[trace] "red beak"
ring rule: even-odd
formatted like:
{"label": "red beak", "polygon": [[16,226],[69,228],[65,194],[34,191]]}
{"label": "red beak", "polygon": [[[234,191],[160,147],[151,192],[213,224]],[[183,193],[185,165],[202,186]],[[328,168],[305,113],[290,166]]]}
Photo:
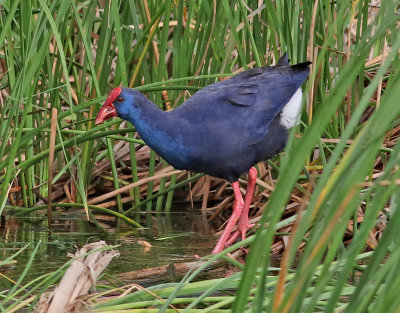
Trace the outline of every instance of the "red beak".
{"label": "red beak", "polygon": [[118,96],[121,92],[121,88],[117,87],[112,90],[109,94],[105,102],[99,112],[96,118],[95,123],[96,125],[102,123],[106,120],[112,117],[117,116],[117,113],[113,104],[113,103]]}

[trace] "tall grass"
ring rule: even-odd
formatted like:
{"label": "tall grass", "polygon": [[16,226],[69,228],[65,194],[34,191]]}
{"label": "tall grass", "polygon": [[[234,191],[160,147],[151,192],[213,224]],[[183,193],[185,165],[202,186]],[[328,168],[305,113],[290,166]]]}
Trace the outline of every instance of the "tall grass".
{"label": "tall grass", "polygon": [[[396,246],[400,219],[398,215],[400,144],[398,140],[400,111],[399,8],[396,1],[300,1],[296,0],[258,1],[92,1],[12,1],[2,2],[0,25],[1,108],[0,121],[0,213],[4,208],[16,210],[21,214],[48,207],[37,203],[48,196],[49,166],[54,170],[53,190],[67,189],[61,196],[51,195],[51,206],[81,206],[90,211],[116,206],[117,211],[107,210],[112,214],[125,216],[145,204],[150,211],[154,202],[158,210],[171,207],[172,191],[203,178],[175,171],[148,149],[136,135],[134,128],[117,119],[96,127],[92,121],[107,93],[114,85],[136,87],[163,109],[172,109],[200,88],[239,70],[272,63],[287,50],[292,62],[313,61],[311,73],[305,87],[306,94],[301,126],[293,131],[285,153],[269,164],[280,173],[277,183],[265,173],[273,173],[260,164],[259,168],[268,182],[259,181],[257,207],[264,209],[256,235],[243,243],[252,243],[244,270],[235,276],[192,288],[192,280],[198,272],[189,273],[181,283],[174,286],[157,286],[152,289],[163,311],[179,301],[187,310],[206,307],[236,312],[309,312],[322,311],[379,312],[396,311],[400,304],[398,295],[400,255]],[[286,246],[279,269],[271,268],[270,252],[278,240]],[[56,132],[54,164],[49,164],[49,143],[51,131]],[[89,191],[100,192],[97,186],[108,183],[109,193],[98,198],[89,197]],[[212,298],[212,291],[236,289],[235,296]],[[50,114],[52,108],[58,109],[57,130],[50,129]],[[132,303],[142,298],[142,291],[118,301]],[[183,300],[187,290],[203,294],[195,299]],[[127,169],[133,174],[121,178],[120,172]],[[199,187],[201,195],[208,190],[205,184]],[[130,210],[124,211],[123,203],[131,203]],[[277,240],[276,232],[285,233],[290,232]],[[162,196],[169,201],[152,201]],[[222,186],[217,179],[211,186]],[[285,210],[289,200],[291,210]]]}

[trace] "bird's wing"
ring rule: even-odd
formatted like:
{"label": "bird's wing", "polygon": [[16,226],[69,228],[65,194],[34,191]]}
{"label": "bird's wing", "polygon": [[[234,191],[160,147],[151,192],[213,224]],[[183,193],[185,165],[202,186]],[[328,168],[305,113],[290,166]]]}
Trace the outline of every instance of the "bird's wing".
{"label": "bird's wing", "polygon": [[228,102],[234,106],[246,106],[247,110],[241,110],[240,116],[241,122],[238,122],[238,126],[240,125],[247,136],[249,144],[254,144],[260,141],[267,133],[270,122],[278,115],[300,87],[309,72],[308,64],[303,66],[259,68],[244,72],[242,77],[239,76],[236,83],[229,86],[229,92],[220,98],[220,102]]}
{"label": "bird's wing", "polygon": [[309,72],[308,63],[304,63],[291,66],[287,66],[287,57],[278,62],[280,66],[259,68],[255,68],[241,73],[227,80],[214,84],[208,86],[199,91],[186,101],[177,111],[186,111],[185,115],[191,116],[194,121],[196,115],[203,120],[207,120],[214,124],[219,123],[224,125],[223,132],[230,133],[235,137],[240,138],[249,145],[257,143],[267,134],[269,124],[290,100],[302,84]]}

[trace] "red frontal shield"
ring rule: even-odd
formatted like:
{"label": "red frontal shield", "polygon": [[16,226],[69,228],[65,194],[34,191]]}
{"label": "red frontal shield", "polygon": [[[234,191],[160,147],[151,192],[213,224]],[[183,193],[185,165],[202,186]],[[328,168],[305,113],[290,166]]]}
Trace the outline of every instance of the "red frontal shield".
{"label": "red frontal shield", "polygon": [[113,103],[117,97],[121,92],[121,88],[117,87],[112,90],[109,94],[105,102],[99,112],[96,118],[95,123],[96,125],[99,124],[112,117],[117,116],[117,114],[114,106]]}

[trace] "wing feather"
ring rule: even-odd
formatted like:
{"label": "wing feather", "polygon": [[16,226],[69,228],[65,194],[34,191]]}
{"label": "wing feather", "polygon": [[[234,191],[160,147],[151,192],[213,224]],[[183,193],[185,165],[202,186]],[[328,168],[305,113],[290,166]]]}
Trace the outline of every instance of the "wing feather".
{"label": "wing feather", "polygon": [[226,134],[219,133],[223,135],[228,135],[232,138],[238,138],[249,145],[255,144],[264,138],[268,131],[269,124],[282,110],[302,84],[309,72],[309,62],[299,64],[292,66],[288,65],[287,54],[278,61],[279,66],[256,68],[243,72],[227,80],[210,85],[199,91],[190,98],[176,110],[184,116],[190,115],[192,124],[197,121],[200,126],[203,122],[209,129],[218,125],[226,130]]}

